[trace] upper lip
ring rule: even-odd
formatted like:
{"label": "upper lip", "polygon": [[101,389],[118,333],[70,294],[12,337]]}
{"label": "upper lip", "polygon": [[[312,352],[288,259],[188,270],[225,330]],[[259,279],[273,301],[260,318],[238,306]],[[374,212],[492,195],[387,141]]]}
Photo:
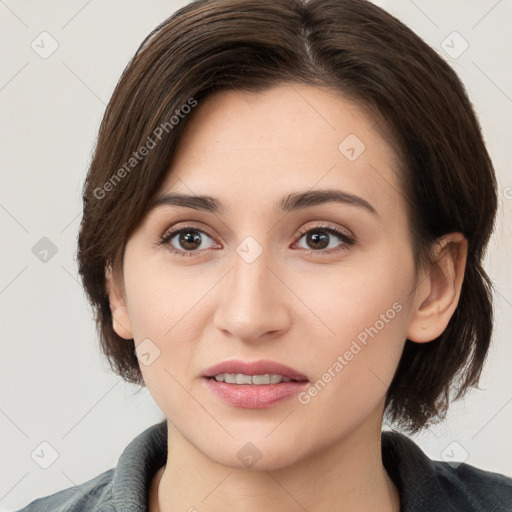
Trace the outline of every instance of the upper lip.
{"label": "upper lip", "polygon": [[238,360],[227,360],[212,366],[205,370],[203,377],[213,377],[217,375],[225,373],[251,375],[260,375],[269,374],[280,375],[294,380],[307,381],[307,377],[292,368],[278,362],[269,360],[246,361]]}

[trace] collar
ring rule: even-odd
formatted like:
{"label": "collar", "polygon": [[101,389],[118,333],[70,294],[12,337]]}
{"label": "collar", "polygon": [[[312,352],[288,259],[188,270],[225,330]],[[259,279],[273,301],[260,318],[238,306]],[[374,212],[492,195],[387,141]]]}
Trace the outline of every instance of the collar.
{"label": "collar", "polygon": [[152,479],[159,468],[166,464],[167,456],[167,419],[152,426],[137,436],[125,449],[119,458],[112,484],[112,491],[113,507],[116,512],[147,512],[147,500]]}

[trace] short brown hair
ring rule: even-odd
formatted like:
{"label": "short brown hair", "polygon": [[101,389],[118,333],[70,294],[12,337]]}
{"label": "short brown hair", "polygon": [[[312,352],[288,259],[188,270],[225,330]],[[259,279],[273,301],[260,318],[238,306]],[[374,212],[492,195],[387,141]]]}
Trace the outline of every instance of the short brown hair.
{"label": "short brown hair", "polygon": [[[444,333],[431,343],[418,344],[407,340],[400,363],[387,395],[386,410],[390,419],[413,432],[444,416],[452,393],[458,398],[478,382],[492,334],[492,285],[481,264],[494,223],[497,204],[495,172],[482,138],[481,129],[461,81],[449,65],[408,27],[379,7],[364,0],[197,0],[180,9],[148,35],[122,74],[105,113],[83,192],[83,215],[78,241],[79,272],[95,313],[102,349],[113,371],[129,382],[144,385],[133,343],[115,334],[104,280],[107,266],[121,273],[125,243],[145,215],[150,201],[163,181],[188,119],[183,113],[185,105],[200,101],[216,91],[229,88],[256,92],[284,82],[332,87],[383,119],[402,162],[400,181],[409,205],[416,263],[429,262],[433,240],[450,232],[461,232],[468,240],[467,263],[459,303]],[[131,162],[134,152],[151,141],[156,145],[143,157]],[[155,129],[165,129],[165,137],[156,140]]]}

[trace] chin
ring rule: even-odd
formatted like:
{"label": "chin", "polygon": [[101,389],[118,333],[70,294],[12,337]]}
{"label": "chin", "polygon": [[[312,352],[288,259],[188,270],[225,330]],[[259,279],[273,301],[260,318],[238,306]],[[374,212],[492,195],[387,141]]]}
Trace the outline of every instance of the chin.
{"label": "chin", "polygon": [[207,450],[203,451],[204,455],[214,462],[233,469],[240,469],[253,472],[264,471],[271,471],[284,469],[298,462],[304,454],[300,453],[295,445],[286,443],[285,439],[276,437],[275,441],[269,443],[269,440],[251,441],[252,440],[242,441],[239,440],[230,442],[228,446],[219,443],[212,452],[210,445]]}

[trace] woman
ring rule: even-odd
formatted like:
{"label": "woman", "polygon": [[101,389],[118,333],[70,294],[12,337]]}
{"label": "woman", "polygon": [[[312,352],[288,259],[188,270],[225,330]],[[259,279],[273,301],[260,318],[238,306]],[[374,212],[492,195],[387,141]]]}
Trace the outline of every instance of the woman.
{"label": "woman", "polygon": [[460,397],[479,380],[492,332],[491,286],[481,262],[494,224],[497,198],[494,171],[470,103],[455,72],[407,27],[379,8],[364,0],[200,0],[181,9],[148,35],[123,74],[107,108],[84,189],[84,211],[78,243],[79,272],[97,316],[102,348],[114,370],[128,382],[146,385],[167,419],[138,436],[122,454],[118,466],[81,485],[32,502],[22,510],[214,511],[241,510],[460,511],[511,510],[512,479],[469,466],[432,461],[403,433],[381,432],[383,417],[411,434],[444,417],[450,397]]}

